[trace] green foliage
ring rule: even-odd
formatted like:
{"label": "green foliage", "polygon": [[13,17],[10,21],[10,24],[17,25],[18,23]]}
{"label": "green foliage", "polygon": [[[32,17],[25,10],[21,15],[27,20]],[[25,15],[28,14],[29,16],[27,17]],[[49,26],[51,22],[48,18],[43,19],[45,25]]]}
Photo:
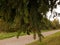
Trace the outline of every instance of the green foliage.
{"label": "green foliage", "polygon": [[46,18],[43,18],[41,22],[41,29],[46,30],[46,29],[50,30],[52,25],[51,23],[53,23],[51,21]]}
{"label": "green foliage", "polygon": [[[46,12],[49,11],[50,8],[51,8],[51,13],[55,5],[57,0],[0,0],[0,17],[1,17],[1,19],[3,19],[3,21],[5,21],[7,24],[6,25],[8,24],[8,26],[7,27],[9,27],[9,29],[8,30],[12,30],[12,27],[13,27],[13,29],[15,29],[18,30],[18,37],[21,32],[27,33],[29,36],[30,32],[33,32],[35,34],[37,33],[40,38],[42,35],[41,35],[41,28],[43,23],[44,23],[44,25],[46,25],[46,27],[48,27],[48,25],[47,26],[45,21],[42,21],[42,19],[44,19],[44,17],[46,17]],[[42,22],[44,22],[42,23]],[[42,21],[42,22],[41,22]],[[49,22],[49,21],[48,21]],[[6,30],[7,30],[7,29]]]}
{"label": "green foliage", "polygon": [[59,20],[55,19],[54,20],[51,24],[52,24],[52,29],[56,29],[60,28]]}

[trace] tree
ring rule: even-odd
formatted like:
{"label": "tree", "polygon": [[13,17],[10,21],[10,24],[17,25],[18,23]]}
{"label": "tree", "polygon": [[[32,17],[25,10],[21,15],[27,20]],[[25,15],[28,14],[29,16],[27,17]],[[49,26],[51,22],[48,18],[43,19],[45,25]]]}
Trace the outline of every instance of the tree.
{"label": "tree", "polygon": [[[0,0],[0,14],[2,14],[0,17],[2,17],[4,21],[6,21],[7,23],[10,23],[12,24],[16,22],[16,27],[17,27],[17,25],[19,25],[19,28],[17,28],[19,31],[18,31],[18,36],[17,37],[19,36],[20,33],[23,32],[25,33],[26,32],[29,36],[30,32],[33,32],[34,33],[34,37],[36,37],[36,32],[38,34],[40,40],[41,40],[41,36],[42,36],[40,28],[41,28],[41,25],[42,23],[41,22],[44,17],[46,17],[46,13],[47,13],[47,11],[49,11],[50,8],[52,13],[53,8],[55,8],[56,2],[57,0]],[[17,16],[19,21],[16,22]],[[19,29],[20,29],[20,30]]]}
{"label": "tree", "polygon": [[57,29],[60,28],[59,20],[57,18],[53,20],[52,23],[52,27],[53,29]]}

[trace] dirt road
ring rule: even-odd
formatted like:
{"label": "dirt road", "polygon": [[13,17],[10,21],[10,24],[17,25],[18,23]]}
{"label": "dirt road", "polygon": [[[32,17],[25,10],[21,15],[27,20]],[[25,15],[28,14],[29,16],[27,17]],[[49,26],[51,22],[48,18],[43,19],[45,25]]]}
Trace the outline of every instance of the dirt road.
{"label": "dirt road", "polygon": [[[33,35],[27,35],[25,36],[20,36],[18,40],[16,37],[15,37],[7,39],[1,40],[0,41],[0,45],[25,45],[34,41],[38,40],[38,36],[36,40],[33,39]],[[52,31],[44,32],[42,34],[45,36],[47,36],[55,33],[60,31],[60,30],[56,30]]]}

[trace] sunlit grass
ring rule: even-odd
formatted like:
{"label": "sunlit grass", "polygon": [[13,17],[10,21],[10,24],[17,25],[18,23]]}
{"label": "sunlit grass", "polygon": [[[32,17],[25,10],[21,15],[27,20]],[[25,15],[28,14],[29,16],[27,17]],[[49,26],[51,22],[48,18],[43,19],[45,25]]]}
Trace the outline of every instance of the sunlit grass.
{"label": "sunlit grass", "polygon": [[7,33],[3,32],[5,33],[0,33],[0,40],[3,39],[12,37],[16,35],[18,33],[15,32],[11,33]]}
{"label": "sunlit grass", "polygon": [[60,32],[58,32],[56,33],[46,37],[42,40],[42,42],[37,41],[27,45],[60,45]]}
{"label": "sunlit grass", "polygon": [[[8,38],[15,37],[16,36],[17,37],[18,32],[9,32],[7,33],[5,32],[1,33],[0,34],[0,40]],[[27,35],[27,34],[22,32],[20,35],[21,36]],[[42,32],[46,32],[51,30],[42,30]],[[32,32],[31,34],[33,34]]]}
{"label": "sunlit grass", "polygon": [[[0,40],[3,39],[14,37],[16,36],[16,38],[18,33],[16,32],[7,32],[9,33],[3,32],[5,33],[0,33]],[[21,33],[20,36],[26,35],[27,34]]]}

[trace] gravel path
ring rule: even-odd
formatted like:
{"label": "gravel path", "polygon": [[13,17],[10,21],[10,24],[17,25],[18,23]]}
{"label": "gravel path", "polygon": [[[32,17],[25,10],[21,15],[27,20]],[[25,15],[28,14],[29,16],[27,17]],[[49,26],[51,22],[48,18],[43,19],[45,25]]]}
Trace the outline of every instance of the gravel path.
{"label": "gravel path", "polygon": [[[0,41],[0,45],[25,45],[34,41],[38,40],[38,36],[36,40],[33,39],[33,35],[27,35],[25,36],[20,36],[18,40],[16,37],[15,37],[7,39],[1,40]],[[45,36],[47,36],[55,33],[59,31],[60,31],[60,30],[55,30],[53,31],[43,32],[42,34]]]}

